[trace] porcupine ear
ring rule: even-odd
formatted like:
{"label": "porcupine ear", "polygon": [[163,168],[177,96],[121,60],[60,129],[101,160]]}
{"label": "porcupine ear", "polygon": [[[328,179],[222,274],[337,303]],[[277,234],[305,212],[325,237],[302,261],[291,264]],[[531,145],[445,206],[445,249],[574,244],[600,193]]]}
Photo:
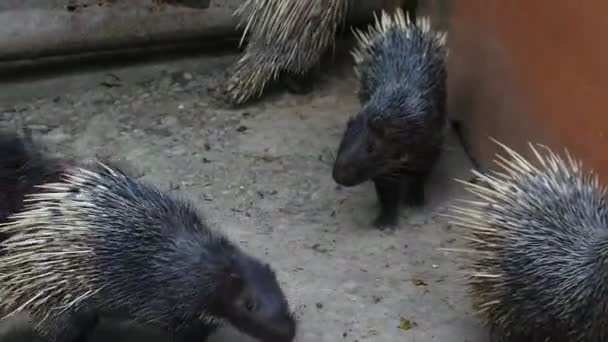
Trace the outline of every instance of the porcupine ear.
{"label": "porcupine ear", "polygon": [[373,118],[369,123],[370,130],[377,136],[380,138],[385,138],[393,136],[398,133],[402,131],[403,120],[390,115],[384,115],[382,116],[378,116]]}
{"label": "porcupine ear", "polygon": [[373,134],[380,138],[384,138],[391,135],[395,132],[399,130],[399,125],[402,124],[400,121],[395,119],[390,116],[379,116],[375,117],[369,121],[368,125]]}
{"label": "porcupine ear", "polygon": [[226,291],[232,294],[236,294],[242,291],[244,285],[244,281],[243,277],[240,272],[238,263],[236,260],[232,260],[228,266],[224,269],[223,278],[223,283]]}
{"label": "porcupine ear", "polygon": [[214,281],[214,286],[216,295],[212,299],[212,305],[210,309],[216,314],[223,315],[229,314],[232,308],[236,305],[238,300],[243,292],[244,286],[244,281],[241,275],[235,272],[227,271],[229,272],[222,272]]}
{"label": "porcupine ear", "polygon": [[238,288],[242,287],[243,281],[243,279],[239,274],[232,272],[228,274],[228,285],[232,288]]}

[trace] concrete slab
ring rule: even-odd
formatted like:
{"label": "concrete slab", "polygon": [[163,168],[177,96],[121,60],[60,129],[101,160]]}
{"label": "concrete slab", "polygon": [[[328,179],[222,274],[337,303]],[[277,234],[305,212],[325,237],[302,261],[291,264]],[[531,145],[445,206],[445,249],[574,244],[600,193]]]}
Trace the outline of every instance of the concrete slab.
{"label": "concrete slab", "polygon": [[[252,106],[237,110],[226,109],[216,100],[224,70],[237,56],[210,56],[66,75],[42,80],[29,79],[2,85],[0,96],[0,121],[2,126],[31,128],[35,136],[66,155],[89,157],[96,153],[126,161],[138,176],[190,199],[233,238],[253,253],[264,257],[273,264],[301,320],[299,342],[369,341],[380,342],[411,341],[485,341],[478,321],[471,317],[460,279],[457,260],[436,249],[459,244],[458,235],[440,214],[453,199],[463,195],[460,185],[451,180],[456,177],[468,177],[470,165],[456,140],[451,137],[428,192],[429,204],[423,209],[403,209],[400,230],[393,233],[378,232],[369,225],[376,212],[375,196],[371,184],[349,189],[338,188],[331,179],[331,163],[346,120],[359,108],[354,92],[356,86],[349,62],[337,62],[340,66],[328,74],[312,95],[298,96],[277,93]],[[160,333],[104,323],[96,334],[94,341],[170,341]],[[218,333],[213,341],[249,341],[229,328]],[[409,331],[399,329],[401,318],[416,322]],[[25,342],[31,338],[5,335],[1,341]]]}

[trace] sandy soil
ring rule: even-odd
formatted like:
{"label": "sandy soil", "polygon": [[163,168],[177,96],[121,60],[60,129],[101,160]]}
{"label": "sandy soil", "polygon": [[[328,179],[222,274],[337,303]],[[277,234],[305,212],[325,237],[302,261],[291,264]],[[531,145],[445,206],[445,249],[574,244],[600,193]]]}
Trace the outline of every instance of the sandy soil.
{"label": "sandy soil", "polygon": [[[355,188],[340,188],[331,180],[331,165],[346,119],[359,108],[354,92],[356,85],[348,62],[337,62],[338,67],[326,75],[311,95],[295,96],[279,92],[245,108],[229,110],[215,99],[225,68],[235,59],[234,55],[218,55],[67,74],[49,78],[3,84],[0,96],[0,128],[29,127],[37,138],[62,154],[87,158],[99,154],[126,162],[135,175],[192,200],[210,219],[251,252],[267,259],[273,264],[301,321],[298,342],[365,341],[483,341],[481,327],[470,315],[456,259],[437,249],[458,244],[458,233],[440,216],[453,199],[463,195],[460,185],[451,180],[456,177],[468,177],[470,165],[456,139],[451,137],[427,193],[428,205],[421,209],[403,209],[400,227],[395,233],[375,231],[370,224],[376,212],[376,200],[371,183]],[[155,331],[137,331],[117,324],[104,324],[96,335],[94,342],[144,340],[144,335],[162,341],[169,340]],[[249,341],[228,328],[218,333],[214,341]],[[399,329],[401,319],[411,320],[413,326],[410,330]],[[25,341],[29,338],[13,339],[3,336],[2,341]]]}

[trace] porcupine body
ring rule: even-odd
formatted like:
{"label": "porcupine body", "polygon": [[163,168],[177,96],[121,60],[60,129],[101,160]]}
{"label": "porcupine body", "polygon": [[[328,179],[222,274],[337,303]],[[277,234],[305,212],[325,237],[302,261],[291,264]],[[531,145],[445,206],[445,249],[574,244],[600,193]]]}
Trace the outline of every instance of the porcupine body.
{"label": "porcupine body", "polygon": [[70,166],[60,169],[57,180],[42,183],[27,195],[24,209],[10,216],[5,224],[0,226],[0,232],[7,237],[0,246],[3,252],[0,256],[0,307],[9,317],[13,312],[25,311],[34,320],[36,330],[47,342],[67,342],[84,341],[101,315],[129,319],[137,323],[154,325],[171,333],[174,341],[202,341],[222,322],[228,322],[238,329],[264,342],[293,340],[296,324],[271,266],[248,254],[218,231],[211,229],[201,216],[187,202],[174,198],[152,186],[133,179],[118,169],[99,162],[90,165]]}
{"label": "porcupine body", "polygon": [[344,186],[355,186],[369,180],[374,182],[381,210],[373,223],[380,229],[395,226],[398,220],[398,206],[401,201],[413,205],[422,205],[424,201],[424,186],[441,153],[447,125],[445,105],[446,99],[446,76],[445,59],[447,52],[445,45],[446,33],[431,31],[429,19],[425,17],[418,19],[415,23],[406,18],[401,9],[397,9],[391,16],[385,10],[368,32],[355,31],[359,45],[353,53],[356,62],[355,71],[360,83],[358,94],[363,108],[349,120],[340,143],[332,173],[334,181]]}
{"label": "porcupine body", "polygon": [[473,200],[464,201],[467,205],[454,206],[449,214],[457,225],[464,227],[469,245],[464,252],[470,257],[468,283],[471,299],[480,317],[490,328],[493,342],[598,342],[608,340],[608,205],[605,198],[605,188],[599,184],[597,176],[584,170],[581,162],[576,160],[567,152],[563,157],[546,147],[530,145],[537,159],[534,164],[510,148],[499,143],[508,155],[499,155],[500,170],[485,173],[475,172],[479,180],[476,184],[463,182],[466,188],[476,196]]}
{"label": "porcupine body", "polygon": [[253,98],[261,96],[266,86],[280,78],[286,87],[294,93],[309,92],[314,71],[324,53],[333,46],[338,28],[344,21],[349,0],[246,0],[235,13],[242,18],[241,25],[245,26],[243,38],[247,37],[248,43],[242,56],[232,68],[224,90],[233,105],[240,105]]}

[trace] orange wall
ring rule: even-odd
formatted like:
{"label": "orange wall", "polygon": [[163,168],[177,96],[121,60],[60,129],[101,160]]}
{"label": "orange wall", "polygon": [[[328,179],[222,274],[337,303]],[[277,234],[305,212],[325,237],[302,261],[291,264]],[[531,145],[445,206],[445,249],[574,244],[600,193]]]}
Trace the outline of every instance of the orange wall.
{"label": "orange wall", "polygon": [[497,146],[488,140],[488,136],[494,137],[521,152],[527,152],[527,141],[543,143],[561,151],[565,146],[589,168],[598,172],[604,181],[608,182],[608,49],[608,20],[608,1],[582,1],[554,0],[550,2],[521,0],[452,0],[449,18],[450,33],[449,88],[449,107],[451,115],[462,120],[466,141],[474,158],[484,166],[489,166]]}

